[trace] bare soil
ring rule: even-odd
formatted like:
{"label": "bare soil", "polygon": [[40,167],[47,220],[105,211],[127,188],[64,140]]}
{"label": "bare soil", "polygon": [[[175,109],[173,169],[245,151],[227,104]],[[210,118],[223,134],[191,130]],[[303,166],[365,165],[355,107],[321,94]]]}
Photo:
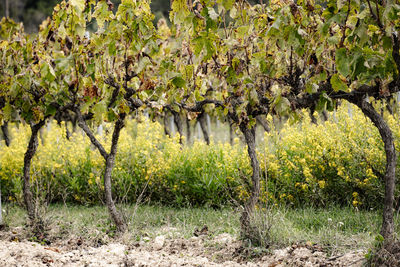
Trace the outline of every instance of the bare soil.
{"label": "bare soil", "polygon": [[115,266],[138,266],[142,267],[149,266],[235,266],[268,266],[272,267],[281,266],[363,266],[365,251],[359,250],[340,255],[332,255],[328,256],[324,249],[316,245],[300,244],[281,249],[258,252],[253,249],[244,249],[241,243],[228,234],[221,234],[214,237],[207,235],[194,236],[190,239],[174,238],[163,235],[158,236],[152,239],[145,238],[139,242],[125,242],[123,238],[112,239],[105,244],[89,242],[77,237],[70,236],[69,238],[55,241],[48,245],[44,243],[31,242],[23,238],[17,229],[9,230],[0,232],[0,266]]}

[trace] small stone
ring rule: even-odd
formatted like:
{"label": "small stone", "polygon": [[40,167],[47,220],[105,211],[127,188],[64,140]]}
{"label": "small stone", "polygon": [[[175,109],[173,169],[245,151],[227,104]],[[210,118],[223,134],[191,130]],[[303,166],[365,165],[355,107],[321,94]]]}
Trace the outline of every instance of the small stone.
{"label": "small stone", "polygon": [[318,251],[316,252],[314,252],[313,255],[315,257],[321,258],[325,258],[325,253]]}
{"label": "small stone", "polygon": [[189,241],[192,242],[196,242],[200,240],[200,238],[196,236],[193,236],[189,238]]}
{"label": "small stone", "polygon": [[226,233],[223,233],[219,235],[214,238],[214,239],[218,244],[225,245],[229,244],[233,242],[233,238],[230,234]]}
{"label": "small stone", "polygon": [[288,254],[288,249],[286,248],[284,249],[279,249],[275,250],[273,254],[274,254],[276,260],[281,261],[288,257],[289,253]]}
{"label": "small stone", "polygon": [[270,260],[270,256],[263,256],[261,260],[261,261],[265,262],[263,261],[267,261]]}
{"label": "small stone", "polygon": [[159,236],[157,236],[154,241],[153,245],[153,249],[157,250],[161,250],[163,247],[165,243],[165,236],[161,235]]}
{"label": "small stone", "polygon": [[122,257],[125,253],[125,247],[124,245],[116,244],[111,244],[110,246],[111,248],[109,252],[114,254],[117,255],[122,255]]}
{"label": "small stone", "polygon": [[307,259],[312,256],[312,254],[310,250],[306,248],[299,248],[295,250],[294,250],[293,254],[295,257],[300,259],[303,260]]}

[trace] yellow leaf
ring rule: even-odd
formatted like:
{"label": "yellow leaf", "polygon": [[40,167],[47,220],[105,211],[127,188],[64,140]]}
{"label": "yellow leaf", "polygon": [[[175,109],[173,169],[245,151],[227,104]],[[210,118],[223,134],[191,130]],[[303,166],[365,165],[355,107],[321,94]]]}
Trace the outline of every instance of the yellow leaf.
{"label": "yellow leaf", "polygon": [[1,49],[8,46],[9,45],[8,41],[4,41],[6,40],[0,42],[0,49]]}
{"label": "yellow leaf", "polygon": [[79,11],[82,12],[85,8],[85,0],[70,0],[70,4],[74,7]]}

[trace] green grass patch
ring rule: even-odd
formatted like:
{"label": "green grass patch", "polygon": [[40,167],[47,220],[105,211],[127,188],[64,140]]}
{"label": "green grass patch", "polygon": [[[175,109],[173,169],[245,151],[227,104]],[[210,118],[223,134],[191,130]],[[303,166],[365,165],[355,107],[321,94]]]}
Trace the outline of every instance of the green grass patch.
{"label": "green grass patch", "polygon": [[[271,225],[268,243],[272,243],[272,248],[285,247],[295,243],[307,243],[318,244],[333,253],[361,249],[367,249],[371,247],[380,228],[381,222],[381,213],[376,211],[359,211],[353,208],[332,207],[324,209],[304,208],[298,209],[276,208],[266,211],[258,211],[256,218],[257,225],[265,225],[259,229],[262,233],[266,226]],[[222,233],[228,233],[237,238],[240,232],[239,214],[231,208],[214,209],[210,208],[176,208],[157,205],[143,205],[138,207],[132,206],[120,206],[129,224],[129,238],[127,242],[134,242],[146,239],[150,239],[162,234],[172,238],[191,238],[195,230],[207,225],[211,238]],[[114,237],[114,231],[108,215],[107,208],[102,206],[52,205],[48,208],[47,217],[50,221],[50,232],[53,239],[67,239],[74,236],[89,240],[94,240]],[[24,226],[26,221],[26,215],[23,209],[15,205],[5,205],[5,221],[11,228]],[[399,216],[395,215],[396,225],[399,225]]]}

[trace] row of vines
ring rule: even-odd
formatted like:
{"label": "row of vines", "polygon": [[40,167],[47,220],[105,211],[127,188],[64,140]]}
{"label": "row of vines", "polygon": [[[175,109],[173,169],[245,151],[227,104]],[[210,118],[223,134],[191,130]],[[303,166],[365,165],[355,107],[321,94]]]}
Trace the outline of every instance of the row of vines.
{"label": "row of vines", "polygon": [[[127,226],[116,206],[112,193],[112,172],[118,160],[117,154],[121,133],[129,116],[136,116],[144,110],[152,117],[158,117],[165,109],[173,113],[183,113],[189,118],[195,118],[206,112],[211,112],[237,126],[245,138],[251,170],[251,188],[241,216],[242,233],[245,238],[252,229],[251,216],[260,196],[262,172],[255,142],[255,125],[257,116],[271,114],[292,119],[301,119],[301,109],[306,108],[312,112],[336,109],[339,101],[346,100],[356,105],[377,128],[384,144],[386,165],[382,179],[385,183],[383,219],[381,233],[386,240],[392,240],[394,231],[393,218],[396,160],[393,132],[372,100],[390,100],[392,95],[400,90],[400,60],[399,19],[400,7],[396,1],[368,1],[343,0],[320,3],[311,0],[297,1],[272,1],[268,4],[251,5],[245,0],[234,1],[210,0],[192,1],[172,0],[170,16],[171,26],[162,21],[155,27],[148,1],[123,0],[114,14],[111,0],[71,0],[62,2],[55,7],[52,17],[43,22],[37,35],[31,36],[24,33],[22,26],[7,19],[1,20],[0,65],[0,96],[1,118],[3,122],[25,122],[30,126],[31,134],[24,157],[22,174],[24,203],[30,220],[34,221],[38,215],[33,203],[31,183],[32,160],[38,148],[38,134],[51,117],[61,122],[73,117],[102,157],[104,165],[103,179],[104,197],[112,219],[119,231],[125,231]],[[113,125],[111,139],[107,146],[95,135],[95,126],[107,122]]]}
{"label": "row of vines", "polygon": [[[301,122],[283,126],[282,130],[261,134],[261,128],[258,132],[257,149],[262,175],[258,208],[271,206],[288,207],[314,207],[327,208],[333,205],[352,206],[356,209],[380,209],[384,194],[383,177],[385,169],[385,160],[383,144],[376,129],[360,112],[355,110],[350,118],[347,112],[347,105],[342,105],[330,120],[314,125],[307,115]],[[179,207],[208,206],[216,208],[244,203],[249,197],[249,178],[251,174],[251,167],[240,138],[235,138],[232,143],[213,141],[213,134],[209,145],[198,139],[191,145],[181,146],[178,134],[173,139],[166,135],[161,123],[148,121],[144,117],[140,122],[128,120],[126,126],[121,133],[121,141],[113,171],[113,196],[117,203],[134,203],[138,201]],[[66,123],[58,124],[54,121],[49,123],[39,137],[39,146],[32,165],[33,198],[42,198],[47,203],[66,203],[84,205],[98,205],[104,203],[103,159],[80,130],[71,133],[68,140],[65,129]],[[23,167],[23,159],[30,131],[27,125],[9,127],[11,142],[9,147],[0,146],[0,180],[2,184],[2,195],[5,201],[23,204],[21,176]],[[394,132],[396,148],[400,143],[400,125],[395,117],[388,114],[385,117]],[[111,128],[106,124],[96,134],[101,141],[109,145]],[[397,202],[400,192],[400,187],[397,183],[395,198]]]}

